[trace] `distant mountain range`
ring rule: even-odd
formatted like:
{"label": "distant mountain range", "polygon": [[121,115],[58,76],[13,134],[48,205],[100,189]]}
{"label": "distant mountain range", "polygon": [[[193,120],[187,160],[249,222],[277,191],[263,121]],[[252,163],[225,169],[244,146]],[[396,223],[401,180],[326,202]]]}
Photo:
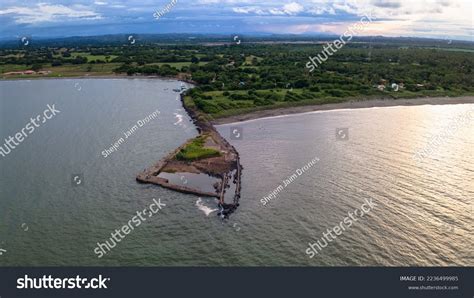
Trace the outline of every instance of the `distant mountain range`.
{"label": "distant mountain range", "polygon": [[[38,38],[26,36],[30,42],[30,46],[71,46],[94,45],[116,45],[129,44],[130,36],[135,40],[135,44],[191,44],[214,43],[233,43],[235,35],[211,34],[131,34],[122,34],[91,36],[78,36],[55,38]],[[410,45],[410,44],[426,46],[446,46],[467,47],[469,48],[474,47],[474,42],[468,41],[422,38],[402,37],[366,36],[364,37],[354,37],[353,42],[396,44]],[[329,42],[337,38],[337,35],[317,34],[319,35],[291,35],[287,34],[283,35],[254,33],[254,34],[241,35],[237,38],[245,43],[266,42],[287,42],[291,43],[298,42]],[[21,46],[21,39],[9,39],[0,41],[0,47],[4,48],[8,48]]]}

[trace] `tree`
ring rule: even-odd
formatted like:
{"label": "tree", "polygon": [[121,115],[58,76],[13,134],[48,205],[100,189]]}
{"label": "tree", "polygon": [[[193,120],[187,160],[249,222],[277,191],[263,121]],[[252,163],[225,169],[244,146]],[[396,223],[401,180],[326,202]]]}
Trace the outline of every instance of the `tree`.
{"label": "tree", "polygon": [[38,71],[42,69],[42,65],[40,64],[33,64],[32,66],[32,70],[34,71]]}

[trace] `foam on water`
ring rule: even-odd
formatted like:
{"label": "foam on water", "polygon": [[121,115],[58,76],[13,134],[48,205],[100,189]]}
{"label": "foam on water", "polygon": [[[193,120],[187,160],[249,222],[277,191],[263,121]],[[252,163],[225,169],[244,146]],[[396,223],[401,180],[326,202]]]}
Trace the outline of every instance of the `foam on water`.
{"label": "foam on water", "polygon": [[199,198],[196,202],[196,206],[197,206],[199,210],[203,211],[206,215],[207,216],[208,216],[212,213],[216,211],[218,211],[218,209],[212,209],[209,207],[203,204],[203,202],[201,198]]}

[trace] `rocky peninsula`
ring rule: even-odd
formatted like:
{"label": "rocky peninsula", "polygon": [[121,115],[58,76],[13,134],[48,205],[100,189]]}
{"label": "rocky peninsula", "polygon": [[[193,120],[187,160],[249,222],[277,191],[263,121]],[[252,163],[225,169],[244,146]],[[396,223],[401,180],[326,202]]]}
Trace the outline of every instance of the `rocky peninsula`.
{"label": "rocky peninsula", "polygon": [[[180,96],[183,106],[193,121],[198,131],[199,135],[194,138],[189,140],[169,154],[157,163],[137,175],[136,179],[139,183],[152,184],[158,185],[176,191],[199,196],[214,197],[218,199],[218,203],[220,210],[219,214],[222,218],[226,218],[236,210],[239,204],[241,188],[241,176],[243,167],[240,163],[240,158],[236,149],[224,138],[220,135],[211,123],[206,115],[201,112],[196,108],[191,100],[186,100],[186,92],[182,92]],[[199,187],[193,187],[186,185],[189,183],[180,183],[179,179],[172,180],[164,178],[162,174],[174,175],[193,174],[199,175],[204,174],[218,181],[212,185],[213,191],[204,190]]]}

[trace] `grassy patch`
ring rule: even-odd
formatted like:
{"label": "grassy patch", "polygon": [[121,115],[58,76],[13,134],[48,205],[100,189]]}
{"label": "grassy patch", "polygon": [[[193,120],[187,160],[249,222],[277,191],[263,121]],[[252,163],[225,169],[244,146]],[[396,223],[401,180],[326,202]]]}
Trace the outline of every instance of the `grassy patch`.
{"label": "grassy patch", "polygon": [[[149,63],[145,65],[157,65],[161,67],[161,66],[165,65],[169,65],[179,70],[182,70],[183,67],[188,67],[193,63],[189,62],[159,62],[155,63]],[[198,65],[201,66],[208,64],[208,62],[199,62]]]}
{"label": "grassy patch", "polygon": [[253,92],[243,91],[229,91],[225,92],[219,91],[215,91],[205,92],[200,95],[197,95],[194,104],[200,110],[214,118],[224,117],[262,110],[297,106],[308,105],[317,105],[333,103],[337,103],[353,99],[355,96],[348,92],[314,92],[304,89],[276,89],[272,90],[257,90]]}
{"label": "grassy patch", "polygon": [[371,89],[366,91],[366,94],[360,94],[358,91],[338,89],[327,89],[323,90],[315,89],[294,88],[290,90],[286,89],[256,90],[251,92],[242,90],[236,91],[210,91],[197,94],[194,98],[189,98],[185,101],[187,105],[195,107],[214,119],[264,110],[282,108],[310,105],[319,105],[339,103],[353,101],[387,98],[397,99],[401,98],[438,97],[448,96],[453,97],[472,94],[472,92],[463,91],[437,90],[423,90],[416,92],[405,90],[398,92],[387,91],[383,92]]}
{"label": "grassy patch", "polygon": [[[43,65],[41,70],[45,71],[48,70],[52,72],[47,75],[20,75],[16,76],[12,75],[6,78],[23,78],[46,77],[73,77],[89,75],[90,76],[94,76],[115,75],[113,70],[119,66],[119,63],[106,63],[102,64],[94,64],[64,65],[53,67],[49,64],[50,65]],[[13,71],[20,71],[31,70],[31,66],[19,65],[14,65],[8,64],[6,65],[0,65],[0,74]]]}
{"label": "grassy patch", "polygon": [[264,59],[259,57],[252,55],[249,56],[245,57],[245,61],[244,65],[247,66],[249,66],[253,65],[254,59],[256,60],[254,61],[260,62]]}
{"label": "grassy patch", "polygon": [[23,71],[31,69],[31,65],[30,67],[24,65],[8,64],[3,64],[5,65],[0,65],[0,73],[12,72],[17,71]]}
{"label": "grassy patch", "polygon": [[222,154],[217,150],[213,149],[204,147],[207,136],[199,136],[196,138],[179,152],[178,153],[175,158],[182,161],[193,161],[213,157],[219,156]]}
{"label": "grassy patch", "polygon": [[72,54],[71,52],[71,57],[74,58],[79,57],[83,57],[87,58],[88,62],[95,61],[104,61],[102,62],[110,61],[114,59],[119,56],[113,55],[108,55],[110,56],[104,55],[93,55],[89,53],[79,52],[73,52]]}

